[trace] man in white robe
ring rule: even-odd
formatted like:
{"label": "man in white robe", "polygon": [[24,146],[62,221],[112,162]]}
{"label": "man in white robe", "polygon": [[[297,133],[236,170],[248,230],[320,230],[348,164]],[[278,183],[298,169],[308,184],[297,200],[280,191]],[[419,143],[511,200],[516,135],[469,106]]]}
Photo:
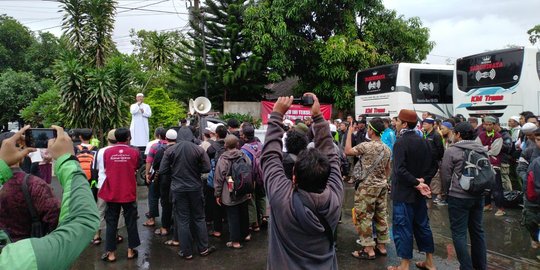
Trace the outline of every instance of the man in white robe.
{"label": "man in white robe", "polygon": [[144,147],[148,144],[149,140],[149,127],[148,120],[151,116],[151,107],[147,104],[143,103],[144,97],[143,93],[138,93],[136,97],[136,103],[130,106],[130,110],[132,117],[130,128],[131,136],[132,138],[130,144],[137,147]]}

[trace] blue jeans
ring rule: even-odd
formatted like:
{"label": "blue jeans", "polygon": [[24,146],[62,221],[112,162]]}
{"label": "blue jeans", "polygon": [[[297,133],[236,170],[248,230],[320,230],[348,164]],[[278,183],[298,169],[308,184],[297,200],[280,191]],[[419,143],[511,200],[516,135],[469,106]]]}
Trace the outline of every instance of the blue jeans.
{"label": "blue jeans", "polygon": [[175,229],[178,231],[180,240],[180,249],[183,256],[189,256],[193,254],[193,250],[192,243],[194,238],[199,252],[205,251],[208,247],[208,237],[205,218],[204,207],[204,198],[202,190],[199,191],[173,192],[173,208],[175,223]]}
{"label": "blue jeans", "polygon": [[[448,210],[451,227],[453,242],[460,265],[460,270],[473,269],[482,270],[486,269],[486,246],[483,227],[483,216],[484,198],[480,197],[472,199],[463,199],[449,196],[447,200],[448,204]],[[471,240],[471,256],[469,253],[467,242],[467,229]]]}
{"label": "blue jeans", "polygon": [[417,198],[414,203],[397,202],[393,201],[393,235],[398,257],[409,260],[413,258],[413,235],[418,247],[420,252],[430,253],[434,253],[434,243],[431,228],[430,230],[426,200],[423,198]]}

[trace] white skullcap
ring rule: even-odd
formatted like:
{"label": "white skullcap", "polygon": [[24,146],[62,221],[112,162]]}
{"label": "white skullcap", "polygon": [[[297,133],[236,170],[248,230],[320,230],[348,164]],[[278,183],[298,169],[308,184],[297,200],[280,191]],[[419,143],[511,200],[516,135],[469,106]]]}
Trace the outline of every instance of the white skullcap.
{"label": "white skullcap", "polygon": [[166,133],[166,138],[170,140],[176,140],[177,138],[177,132],[173,129],[169,129]]}

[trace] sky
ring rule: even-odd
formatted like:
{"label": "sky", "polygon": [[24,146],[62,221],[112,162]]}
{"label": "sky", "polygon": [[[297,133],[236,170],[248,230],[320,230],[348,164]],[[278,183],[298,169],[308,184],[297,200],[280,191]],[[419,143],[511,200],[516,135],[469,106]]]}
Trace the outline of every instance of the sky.
{"label": "sky", "polygon": [[[528,40],[527,30],[540,23],[540,0],[534,0],[420,0],[383,0],[386,7],[395,10],[406,18],[419,17],[425,26],[430,29],[430,40],[437,43],[424,62],[435,64],[445,64],[449,58],[452,62],[457,58],[490,50],[505,48],[508,45],[531,46]],[[133,48],[130,43],[129,33],[130,29],[140,30],[140,29],[165,31],[173,29],[184,31],[189,30],[187,10],[188,2],[184,0],[154,0],[150,1],[134,0],[120,0],[113,38],[121,52],[130,53]],[[0,14],[6,14],[15,18],[34,31],[48,31],[57,35],[61,35],[61,15],[58,3],[53,0],[20,0],[14,1],[0,0]],[[132,8],[147,9],[144,11]]]}

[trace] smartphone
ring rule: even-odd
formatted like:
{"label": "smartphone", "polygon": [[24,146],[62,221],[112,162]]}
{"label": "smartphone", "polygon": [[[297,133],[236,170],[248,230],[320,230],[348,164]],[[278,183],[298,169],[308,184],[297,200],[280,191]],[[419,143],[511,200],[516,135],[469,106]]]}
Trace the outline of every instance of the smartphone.
{"label": "smartphone", "polygon": [[48,141],[57,137],[57,133],[55,129],[39,128],[30,128],[32,129],[28,129],[25,133],[25,142],[27,147],[38,148],[47,148],[48,146]]}

